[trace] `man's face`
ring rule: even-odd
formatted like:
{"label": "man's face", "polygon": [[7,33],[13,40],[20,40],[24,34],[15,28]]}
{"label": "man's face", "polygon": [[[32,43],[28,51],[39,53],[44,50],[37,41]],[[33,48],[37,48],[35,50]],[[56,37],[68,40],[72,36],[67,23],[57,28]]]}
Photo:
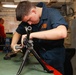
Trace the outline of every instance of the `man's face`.
{"label": "man's face", "polygon": [[22,21],[26,22],[30,25],[34,24],[38,24],[40,19],[38,15],[35,11],[31,11],[26,17],[25,15]]}

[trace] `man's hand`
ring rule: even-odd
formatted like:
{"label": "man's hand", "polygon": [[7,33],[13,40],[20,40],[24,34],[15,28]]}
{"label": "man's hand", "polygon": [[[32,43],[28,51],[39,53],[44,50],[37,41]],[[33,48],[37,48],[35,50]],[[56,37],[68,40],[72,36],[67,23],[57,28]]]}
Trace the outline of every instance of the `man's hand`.
{"label": "man's hand", "polygon": [[22,50],[22,48],[21,44],[15,44],[15,46],[14,44],[12,48],[15,53],[16,53]]}
{"label": "man's hand", "polygon": [[22,47],[24,47],[24,43],[23,43],[26,38],[27,35],[25,34],[26,35],[22,35],[21,42]]}

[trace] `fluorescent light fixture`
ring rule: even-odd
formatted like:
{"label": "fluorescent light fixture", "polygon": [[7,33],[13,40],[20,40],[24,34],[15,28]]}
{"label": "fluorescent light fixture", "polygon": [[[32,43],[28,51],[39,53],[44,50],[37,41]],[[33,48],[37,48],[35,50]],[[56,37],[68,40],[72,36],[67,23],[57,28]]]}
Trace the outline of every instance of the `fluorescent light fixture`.
{"label": "fluorescent light fixture", "polygon": [[3,7],[12,8],[16,8],[17,6],[17,5],[13,3],[15,2],[1,2]]}
{"label": "fluorescent light fixture", "polygon": [[17,5],[5,4],[1,6],[4,6],[2,7],[12,8],[16,8],[17,6]]}

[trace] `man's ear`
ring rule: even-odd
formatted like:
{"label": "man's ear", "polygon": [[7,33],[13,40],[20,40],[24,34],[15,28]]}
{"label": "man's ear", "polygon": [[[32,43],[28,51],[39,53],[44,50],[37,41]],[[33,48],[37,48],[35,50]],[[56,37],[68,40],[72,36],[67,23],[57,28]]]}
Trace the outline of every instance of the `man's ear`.
{"label": "man's ear", "polygon": [[34,8],[30,10],[32,11],[31,12],[35,13],[36,15],[36,9]]}

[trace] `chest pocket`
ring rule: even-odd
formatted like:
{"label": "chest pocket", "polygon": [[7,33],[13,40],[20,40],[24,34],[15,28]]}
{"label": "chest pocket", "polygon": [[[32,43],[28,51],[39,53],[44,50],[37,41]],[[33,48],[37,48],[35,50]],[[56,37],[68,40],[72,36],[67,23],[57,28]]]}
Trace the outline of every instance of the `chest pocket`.
{"label": "chest pocket", "polygon": [[53,27],[50,21],[45,22],[47,21],[45,21],[41,26],[40,30],[43,31],[44,30],[48,30],[53,29]]}
{"label": "chest pocket", "polygon": [[43,23],[41,26],[40,30],[43,31],[43,30],[47,30],[47,23]]}
{"label": "chest pocket", "polygon": [[40,31],[47,30],[48,25],[47,21],[43,21],[43,22],[40,27]]}

